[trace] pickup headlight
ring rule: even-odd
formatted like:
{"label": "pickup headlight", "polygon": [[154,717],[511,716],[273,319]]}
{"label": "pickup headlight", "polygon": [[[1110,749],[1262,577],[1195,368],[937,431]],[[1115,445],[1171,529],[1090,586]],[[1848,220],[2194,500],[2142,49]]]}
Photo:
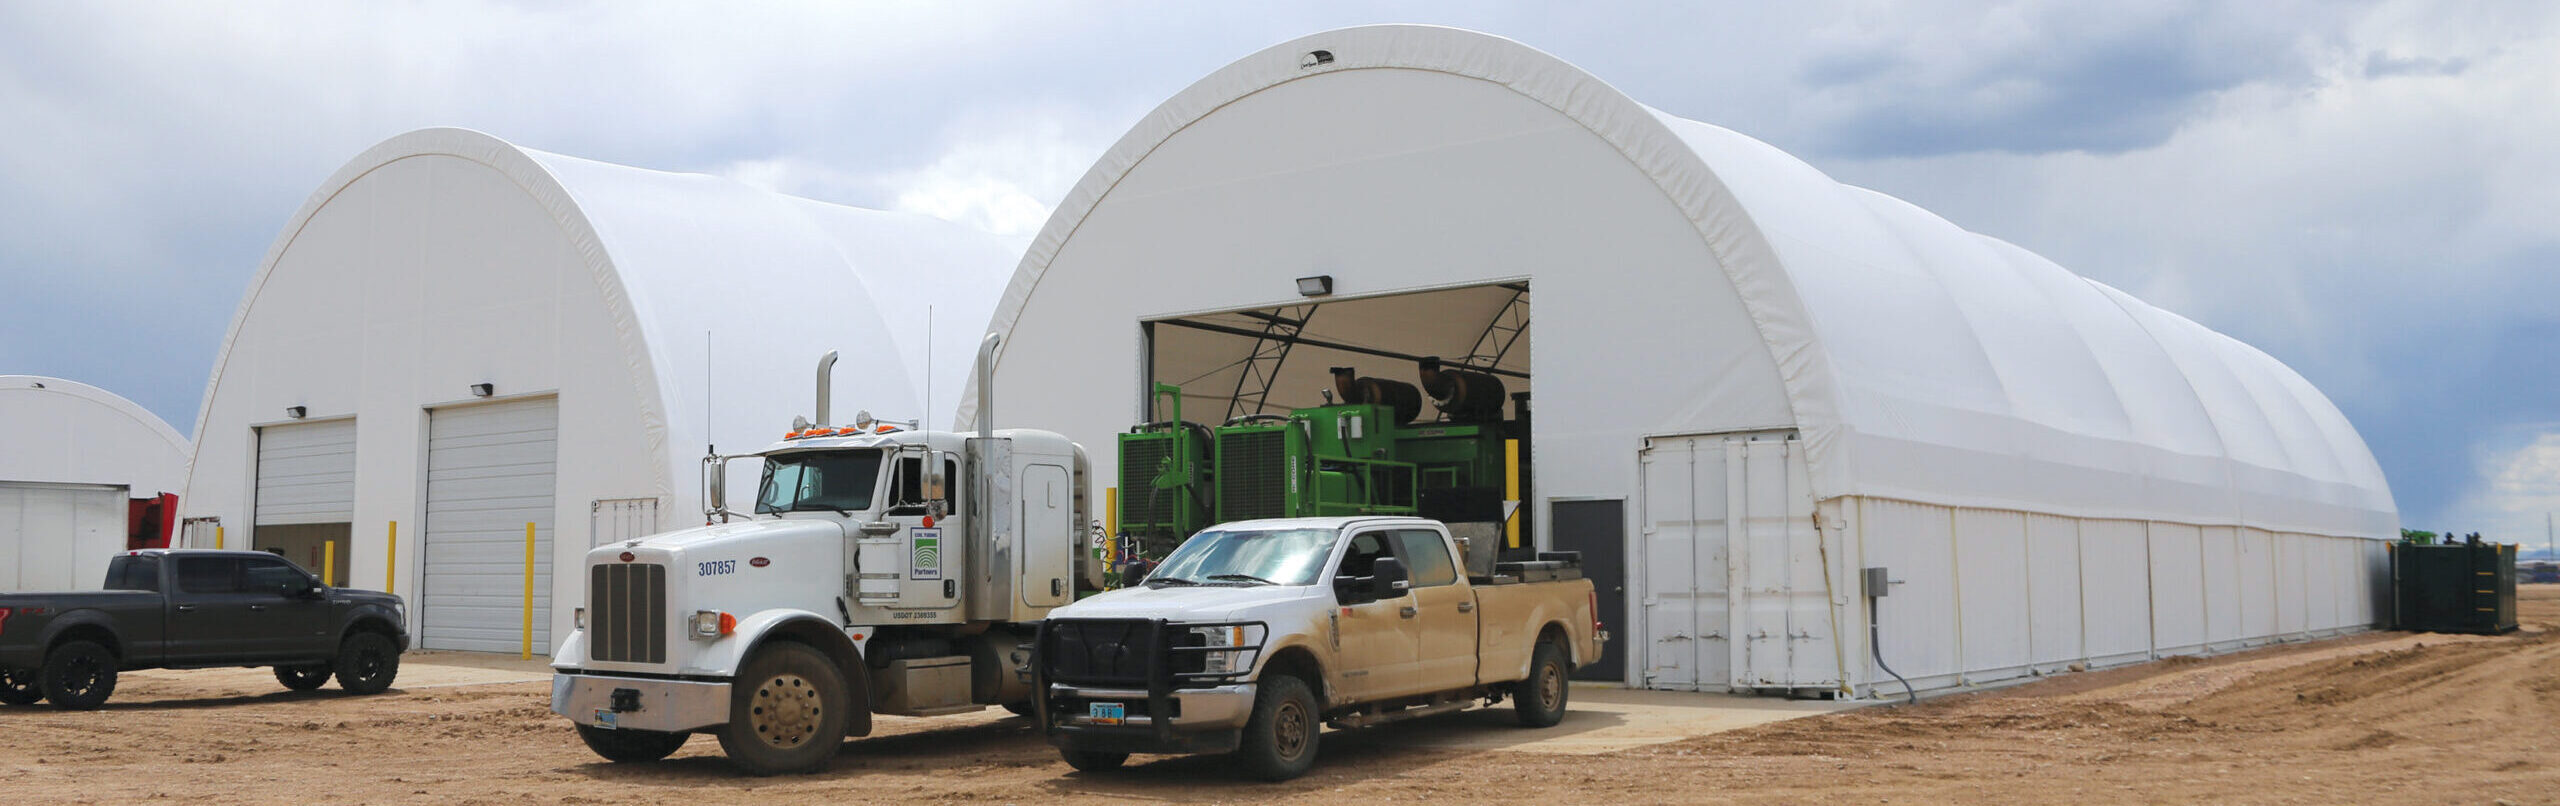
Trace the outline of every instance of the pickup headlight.
{"label": "pickup headlight", "polygon": [[1231,651],[1213,651],[1205,653],[1202,671],[1211,674],[1235,674],[1251,669],[1264,639],[1264,627],[1257,625],[1220,625],[1188,628],[1191,633],[1201,639],[1203,647],[1225,648]]}

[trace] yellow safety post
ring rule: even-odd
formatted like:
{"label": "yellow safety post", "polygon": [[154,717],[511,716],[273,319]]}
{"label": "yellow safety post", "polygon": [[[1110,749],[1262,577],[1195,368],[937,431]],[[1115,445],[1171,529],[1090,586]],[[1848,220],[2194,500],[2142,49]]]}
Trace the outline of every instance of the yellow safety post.
{"label": "yellow safety post", "polygon": [[324,586],[334,587],[334,560],[336,552],[336,544],[334,540],[324,541],[324,550],[322,578]]}
{"label": "yellow safety post", "polygon": [[531,634],[533,618],[534,574],[536,527],[535,523],[527,522],[525,530],[524,594],[523,599],[520,659],[529,660],[531,656]]}
{"label": "yellow safety post", "polygon": [[[1504,444],[1505,456],[1505,492],[1506,500],[1518,502],[1520,498],[1519,443],[1517,439],[1506,439]],[[1516,549],[1521,547],[1517,509],[1507,515],[1505,520],[1506,546]],[[1519,503],[1524,507],[1526,502]]]}
{"label": "yellow safety post", "polygon": [[224,548],[224,527],[217,525],[216,532],[216,544],[215,548],[219,550]]}
{"label": "yellow safety post", "polygon": [[386,571],[383,589],[385,593],[393,593],[396,571],[397,521],[389,521],[386,542]]}
{"label": "yellow safety post", "polygon": [[1118,563],[1122,559],[1118,556],[1119,544],[1116,538],[1117,532],[1118,489],[1110,486],[1106,491],[1106,503],[1104,517],[1104,543],[1099,552],[1101,561],[1107,566]]}

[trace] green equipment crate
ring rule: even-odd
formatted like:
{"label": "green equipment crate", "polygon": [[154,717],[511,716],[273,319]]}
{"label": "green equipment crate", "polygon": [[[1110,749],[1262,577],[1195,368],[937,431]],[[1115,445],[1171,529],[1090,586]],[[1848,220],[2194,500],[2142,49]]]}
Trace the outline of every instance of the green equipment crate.
{"label": "green equipment crate", "polygon": [[2416,544],[2403,542],[2392,546],[2394,615],[2396,628],[2409,631],[2494,634],[2517,630],[2515,545],[2484,543]]}

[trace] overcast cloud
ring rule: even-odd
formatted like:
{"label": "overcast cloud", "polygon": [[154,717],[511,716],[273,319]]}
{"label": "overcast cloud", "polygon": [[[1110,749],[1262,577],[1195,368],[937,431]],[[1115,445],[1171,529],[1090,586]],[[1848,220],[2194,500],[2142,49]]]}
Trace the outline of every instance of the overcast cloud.
{"label": "overcast cloud", "polygon": [[1294,4],[1278,9],[1181,4],[842,4],[715,6],[692,4],[235,4],[4,4],[0,15],[0,372],[57,375],[105,386],[191,430],[212,357],[249,278],[283,223],[329,173],[374,143],[409,129],[443,125],[480,129],[532,148],[655,169],[713,172],[800,196],[943,216],[1025,243],[1092,160],[1158,102],[1217,67],[1267,45],[1326,28],[1374,22],[1433,22],[1505,34],[1578,64],[1654,107],[1763,138],[1841,179],[1902,197],[2250,342],[2294,366],[2335,399],[2364,433],[2392,481],[2407,525],[2540,541],[2544,515],[2560,501],[2560,147],[2560,6],[2546,3],[1744,3],[1701,5]]}

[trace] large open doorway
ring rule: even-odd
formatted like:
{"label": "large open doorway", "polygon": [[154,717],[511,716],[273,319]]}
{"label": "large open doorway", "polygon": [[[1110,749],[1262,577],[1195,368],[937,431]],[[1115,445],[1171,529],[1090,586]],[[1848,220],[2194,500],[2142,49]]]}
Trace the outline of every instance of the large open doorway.
{"label": "large open doorway", "polygon": [[1207,524],[1261,517],[1358,514],[1415,514],[1447,521],[1468,546],[1470,563],[1486,573],[1499,555],[1526,556],[1538,546],[1530,514],[1518,504],[1532,499],[1530,287],[1524,280],[1345,299],[1315,296],[1294,304],[1167,317],[1143,322],[1146,354],[1136,432],[1120,439],[1119,525],[1140,547],[1165,547]]}

